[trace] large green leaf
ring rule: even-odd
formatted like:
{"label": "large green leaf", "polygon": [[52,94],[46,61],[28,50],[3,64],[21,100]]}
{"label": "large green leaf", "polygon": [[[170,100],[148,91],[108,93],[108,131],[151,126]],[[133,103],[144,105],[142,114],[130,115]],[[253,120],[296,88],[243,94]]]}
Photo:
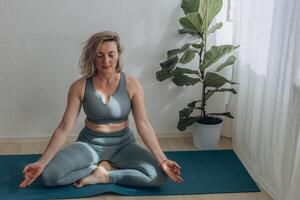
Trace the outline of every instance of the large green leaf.
{"label": "large green leaf", "polygon": [[[205,24],[206,16],[207,18],[207,26],[208,28],[210,24],[215,16],[218,14],[222,7],[222,0],[200,0],[200,6],[199,11],[200,15],[203,20],[203,24]],[[207,15],[205,14],[206,8],[206,4],[208,1],[207,11]]]}
{"label": "large green leaf", "polygon": [[161,68],[165,71],[169,71],[173,69],[178,62],[179,59],[178,56],[174,56],[161,63],[160,64]]}
{"label": "large green leaf", "polygon": [[210,90],[206,92],[205,95],[205,101],[206,101],[215,93],[211,90]]}
{"label": "large green leaf", "polygon": [[206,91],[209,92],[233,92],[231,93],[235,94],[238,92],[233,88],[220,88],[222,89],[210,90]]}
{"label": "large green leaf", "polygon": [[194,101],[188,104],[188,107],[193,108],[197,107],[196,106],[196,103],[201,102],[201,100],[196,100],[198,101]]}
{"label": "large green leaf", "polygon": [[210,72],[207,72],[205,78],[205,82],[207,87],[213,87],[218,88],[224,85],[226,83],[235,84],[237,83],[228,80],[222,76],[218,74]]}
{"label": "large green leaf", "polygon": [[220,23],[216,23],[213,27],[210,28],[208,32],[209,34],[212,33],[213,33],[217,30],[222,28],[223,23],[221,21]]}
{"label": "large green leaf", "polygon": [[193,78],[186,75],[181,74],[177,74],[173,77],[172,81],[178,86],[186,86],[193,85],[201,81],[200,80],[199,78]]}
{"label": "large green leaf", "polygon": [[201,118],[199,117],[190,117],[186,118],[180,118],[178,122],[177,128],[181,131],[183,131],[189,126],[196,122]]}
{"label": "large green leaf", "polygon": [[163,81],[176,75],[181,74],[199,74],[199,73],[197,70],[193,70],[184,68],[176,67],[175,69],[171,71],[167,71],[163,70],[156,72],[156,77],[159,81]]}
{"label": "large green leaf", "polygon": [[193,47],[197,49],[202,49],[204,46],[203,40],[200,44],[196,43],[192,44],[192,48]]}
{"label": "large green leaf", "polygon": [[220,46],[212,46],[209,51],[206,52],[204,56],[204,59],[200,67],[200,69],[204,69],[210,66],[216,62],[225,55],[231,52],[235,49],[239,47],[240,46],[226,45],[222,45]]}
{"label": "large green leaf", "polygon": [[195,56],[195,53],[197,52],[189,50],[185,52],[180,59],[180,60],[179,62],[183,64],[185,64],[193,60]]}
{"label": "large green leaf", "polygon": [[169,78],[173,77],[172,71],[171,73],[167,71],[161,70],[156,72],[156,77],[158,81],[163,81]]}
{"label": "large green leaf", "polygon": [[193,35],[193,36],[197,36],[197,35],[201,37],[203,36],[197,31],[194,31],[189,29],[181,28],[183,29],[179,29],[178,32],[181,34],[188,34],[186,33]]}
{"label": "large green leaf", "polygon": [[192,12],[194,13],[189,13],[184,17],[180,18],[179,22],[183,27],[183,28],[187,29],[201,33],[202,25],[202,20],[199,13],[197,12]]}
{"label": "large green leaf", "polygon": [[207,113],[207,115],[213,115],[224,116],[230,118],[234,118],[231,114],[230,112],[225,112],[223,113]]}
{"label": "large green leaf", "polygon": [[[200,16],[201,22],[201,28],[197,30],[202,34],[205,29],[205,27],[203,26],[206,19],[207,17],[207,26],[208,28],[210,24],[215,16],[218,14],[222,7],[222,0],[183,0],[181,6],[181,7],[186,15],[187,15],[190,13],[194,13],[198,12]],[[195,29],[191,28],[186,28],[189,29],[196,31]],[[206,13],[206,4],[207,6],[207,16]],[[208,1],[208,5],[207,3]]]}
{"label": "large green leaf", "polygon": [[193,12],[198,12],[199,8],[199,6],[200,0],[182,0],[181,8],[182,8],[185,14]]}
{"label": "large green leaf", "polygon": [[236,59],[236,57],[232,55],[233,56],[228,57],[226,61],[224,63],[217,67],[216,71],[218,72],[225,68],[227,66],[234,64],[234,63]]}
{"label": "large green leaf", "polygon": [[168,59],[172,57],[181,51],[179,50],[181,49],[176,48],[178,49],[172,49],[167,52],[167,57]]}
{"label": "large green leaf", "polygon": [[185,118],[189,117],[192,112],[193,112],[193,108],[189,108],[191,107],[187,108],[182,109],[184,110],[179,111],[179,118]]}
{"label": "large green leaf", "polygon": [[177,54],[185,51],[188,50],[190,45],[192,44],[189,43],[184,44],[181,48],[177,49],[179,48],[170,50],[167,52],[167,57],[169,58]]}
{"label": "large green leaf", "polygon": [[234,94],[238,93],[237,92],[234,88],[220,88],[222,89],[208,90],[207,91],[205,94],[205,98],[206,102],[215,92],[230,92]]}
{"label": "large green leaf", "polygon": [[182,73],[187,74],[199,74],[198,70],[193,70],[185,68],[176,67],[175,70],[172,71],[173,74],[184,74]]}

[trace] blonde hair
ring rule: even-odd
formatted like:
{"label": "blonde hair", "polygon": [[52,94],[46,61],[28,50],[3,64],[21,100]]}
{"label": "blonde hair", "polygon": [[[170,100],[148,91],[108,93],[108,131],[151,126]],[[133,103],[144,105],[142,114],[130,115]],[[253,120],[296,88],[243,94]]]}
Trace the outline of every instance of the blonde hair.
{"label": "blonde hair", "polygon": [[99,32],[92,35],[84,44],[80,58],[79,64],[80,68],[80,74],[91,76],[95,71],[94,61],[96,57],[98,49],[101,46],[103,42],[108,41],[113,41],[116,43],[118,51],[119,56],[116,68],[116,72],[121,72],[123,65],[121,58],[121,55],[123,51],[123,48],[120,41],[119,35],[115,32],[107,31],[102,31],[104,32]]}

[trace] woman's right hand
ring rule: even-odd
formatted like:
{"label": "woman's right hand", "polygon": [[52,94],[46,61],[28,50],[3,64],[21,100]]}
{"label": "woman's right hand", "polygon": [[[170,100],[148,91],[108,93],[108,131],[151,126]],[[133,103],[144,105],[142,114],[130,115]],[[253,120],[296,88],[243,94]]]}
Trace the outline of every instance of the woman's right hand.
{"label": "woman's right hand", "polygon": [[24,188],[28,186],[41,174],[45,167],[45,165],[38,161],[37,162],[31,163],[25,166],[23,172],[24,176],[24,180],[20,183],[19,187],[22,188]]}
{"label": "woman's right hand", "polygon": [[180,173],[181,167],[176,162],[168,159],[165,159],[165,160],[161,162],[160,166],[166,174],[167,174],[170,179],[177,183],[181,183],[183,180],[181,176],[180,177]]}

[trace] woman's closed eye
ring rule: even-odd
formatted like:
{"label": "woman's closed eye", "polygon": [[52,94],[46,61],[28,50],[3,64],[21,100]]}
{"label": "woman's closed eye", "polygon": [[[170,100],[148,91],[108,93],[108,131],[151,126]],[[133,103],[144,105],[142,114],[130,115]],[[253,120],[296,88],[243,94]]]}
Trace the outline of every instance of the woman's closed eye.
{"label": "woman's closed eye", "polygon": [[[109,54],[108,56],[112,58],[115,57],[115,54]],[[103,58],[105,56],[101,55],[97,55],[97,58]]]}

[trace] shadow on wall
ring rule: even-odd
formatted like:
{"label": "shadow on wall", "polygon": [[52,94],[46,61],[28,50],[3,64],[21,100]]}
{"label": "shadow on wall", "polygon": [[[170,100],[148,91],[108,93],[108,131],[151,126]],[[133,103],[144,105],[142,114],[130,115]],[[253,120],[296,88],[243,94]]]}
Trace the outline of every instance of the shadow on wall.
{"label": "shadow on wall", "polygon": [[[178,87],[171,81],[159,82],[156,78],[156,73],[160,68],[160,63],[166,56],[168,50],[182,46],[185,42],[188,36],[179,35],[178,30],[180,28],[179,19],[183,16],[183,12],[180,6],[181,1],[178,1],[175,9],[171,12],[166,14],[165,18],[160,18],[161,14],[169,7],[159,4],[149,10],[145,10],[145,14],[142,16],[147,16],[147,18],[140,18],[136,23],[136,25],[133,30],[133,36],[129,42],[131,48],[127,50],[125,45],[125,55],[124,55],[126,66],[124,70],[133,75],[140,80],[144,88],[145,94],[145,103],[150,119],[157,119],[155,124],[152,125],[158,130],[168,130],[178,132],[177,128],[178,116],[178,111],[182,109],[186,104],[188,102],[199,97],[200,92],[200,87]],[[194,68],[199,65],[197,64],[196,60],[191,68]],[[212,37],[210,40],[213,44],[216,39]],[[126,62],[127,58],[130,62]]]}

